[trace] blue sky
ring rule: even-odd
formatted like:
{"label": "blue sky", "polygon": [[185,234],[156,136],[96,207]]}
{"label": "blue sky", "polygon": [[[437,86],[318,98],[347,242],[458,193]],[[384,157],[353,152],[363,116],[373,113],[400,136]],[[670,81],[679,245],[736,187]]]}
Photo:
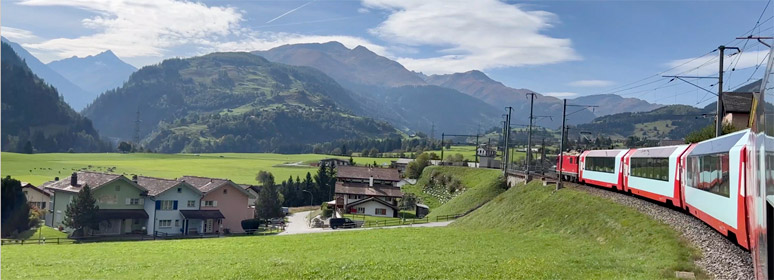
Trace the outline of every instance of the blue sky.
{"label": "blue sky", "polygon": [[[24,0],[3,2],[1,35],[21,44],[45,62],[73,56],[86,56],[110,49],[127,62],[139,67],[171,57],[188,57],[215,51],[245,51],[266,49],[288,43],[340,41],[350,47],[361,45],[404,64],[408,69],[429,74],[443,74],[477,69],[513,88],[527,88],[541,93],[563,97],[572,97],[601,93],[613,93],[665,104],[677,103],[702,106],[712,102],[712,95],[688,84],[659,77],[659,73],[709,52],[721,44],[745,46],[743,54],[726,58],[728,68],[726,84],[730,86],[761,77],[762,68],[752,76],[753,71],[766,53],[760,43],[732,39],[751,31],[768,1],[508,1],[485,0],[467,1],[439,0],[406,1],[390,0],[335,1],[254,1],[248,0],[185,2],[173,0],[122,0],[108,1],[86,0]],[[694,60],[666,74],[717,75],[717,53]],[[774,7],[768,7],[762,17],[764,21],[752,34],[764,36],[774,36]],[[715,80],[693,80],[713,92]],[[628,84],[647,77],[651,77],[638,83]]]}

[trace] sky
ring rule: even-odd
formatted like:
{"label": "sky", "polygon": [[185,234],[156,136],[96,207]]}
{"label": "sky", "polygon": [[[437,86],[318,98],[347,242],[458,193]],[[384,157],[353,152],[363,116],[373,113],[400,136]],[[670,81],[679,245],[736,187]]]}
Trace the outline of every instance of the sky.
{"label": "sky", "polygon": [[264,50],[285,44],[338,41],[351,48],[362,45],[379,54],[398,61],[410,70],[430,74],[443,74],[479,70],[510,87],[525,88],[548,95],[564,98],[606,93],[639,98],[653,103],[703,106],[713,102],[717,79],[690,79],[697,87],[683,81],[660,77],[665,75],[718,76],[718,52],[711,52],[720,45],[743,47],[743,53],[725,57],[725,88],[730,89],[761,78],[765,65],[758,67],[768,53],[762,44],[751,40],[734,40],[739,36],[774,36],[774,5],[766,1],[571,1],[423,0],[269,1],[257,0],[191,1],[165,0],[12,0],[2,2],[0,35],[19,43],[45,63],[73,56],[84,57],[110,49],[123,60],[137,67],[158,63],[167,58],[195,56],[217,51],[245,51]]}

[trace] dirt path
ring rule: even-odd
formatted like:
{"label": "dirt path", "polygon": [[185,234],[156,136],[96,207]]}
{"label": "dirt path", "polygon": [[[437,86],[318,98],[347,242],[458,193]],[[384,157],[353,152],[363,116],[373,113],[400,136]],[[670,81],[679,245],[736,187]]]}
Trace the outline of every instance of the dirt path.
{"label": "dirt path", "polygon": [[339,229],[335,230],[318,228],[309,228],[306,223],[306,217],[312,211],[306,211],[304,212],[300,212],[293,214],[288,218],[288,222],[286,226],[285,231],[279,234],[280,235],[302,234],[311,233],[335,232],[365,230],[410,227],[441,227],[446,226],[453,221],[435,222],[420,224],[409,225],[395,226],[372,228]]}

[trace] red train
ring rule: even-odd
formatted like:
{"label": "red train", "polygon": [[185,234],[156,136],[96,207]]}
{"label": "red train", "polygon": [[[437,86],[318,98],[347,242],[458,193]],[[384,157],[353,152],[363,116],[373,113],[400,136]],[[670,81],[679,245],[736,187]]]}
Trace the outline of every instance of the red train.
{"label": "red train", "polygon": [[661,202],[684,210],[708,224],[723,235],[727,236],[746,249],[750,248],[750,242],[746,195],[746,171],[748,146],[752,139],[750,130],[744,130],[695,144],[635,149],[605,150],[596,150],[586,151],[580,154],[563,154],[557,161],[557,172],[561,163],[563,177],[568,180],[629,193],[633,195]]}

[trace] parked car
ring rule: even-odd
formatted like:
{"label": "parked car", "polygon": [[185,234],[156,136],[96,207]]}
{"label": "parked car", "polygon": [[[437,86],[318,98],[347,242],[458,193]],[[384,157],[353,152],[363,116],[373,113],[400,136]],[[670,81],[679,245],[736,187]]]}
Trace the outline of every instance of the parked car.
{"label": "parked car", "polygon": [[331,229],[344,228],[354,228],[358,226],[355,222],[348,218],[331,218],[329,221],[329,225]]}

